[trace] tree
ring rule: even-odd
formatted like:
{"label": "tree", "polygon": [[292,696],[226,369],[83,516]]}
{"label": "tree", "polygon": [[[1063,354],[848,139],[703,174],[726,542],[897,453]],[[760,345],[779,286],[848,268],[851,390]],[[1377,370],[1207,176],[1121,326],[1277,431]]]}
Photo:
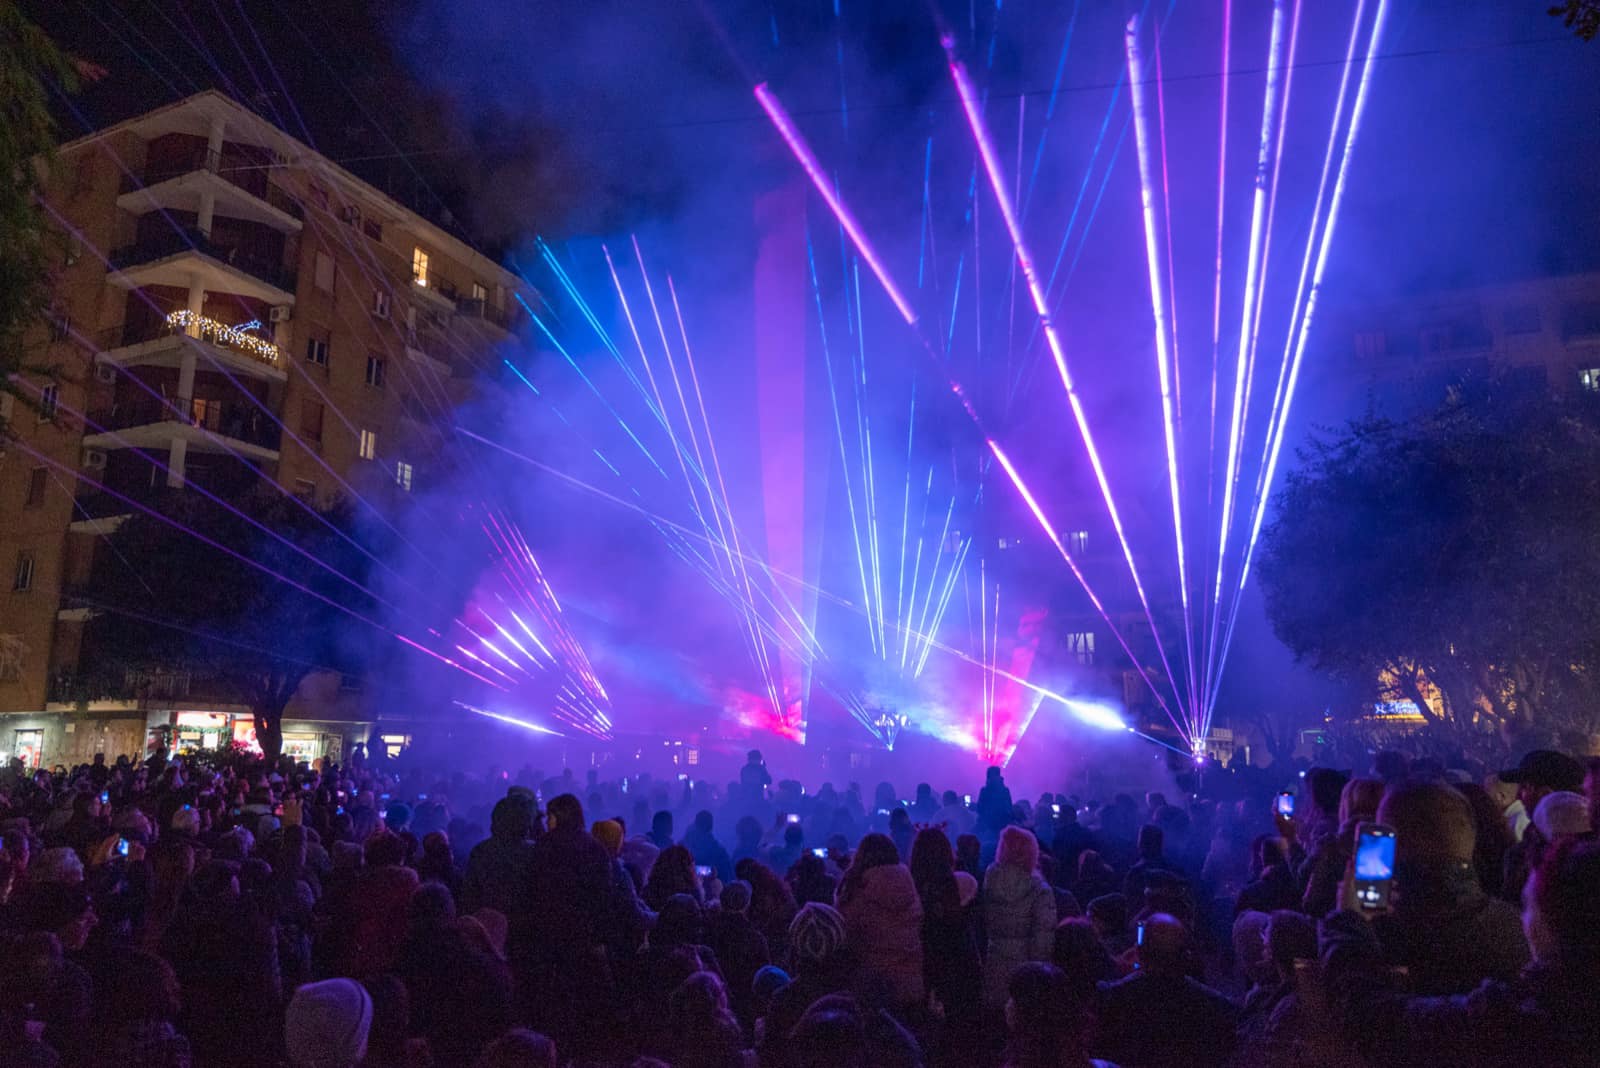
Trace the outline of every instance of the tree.
{"label": "tree", "polygon": [[1592,41],[1600,34],[1600,0],[1562,0],[1562,2],[1548,8],[1548,15],[1562,18],[1565,25],[1583,40]]}
{"label": "tree", "polygon": [[191,492],[175,491],[158,506],[163,517],[134,514],[107,539],[90,580],[76,601],[93,613],[86,626],[80,662],[88,667],[77,683],[80,698],[126,696],[131,679],[175,672],[194,677],[205,695],[249,706],[258,741],[270,761],[281,752],[283,712],[307,677],[319,671],[358,674],[371,662],[380,632],[373,624],[373,598],[364,591],[370,558],[354,544],[358,534],[346,507],[314,516],[270,485],[240,503],[239,514]]}
{"label": "tree", "polygon": [[51,230],[46,224],[39,197],[56,142],[56,127],[48,104],[51,85],[69,93],[77,87],[77,71],[72,60],[56,46],[43,31],[24,16],[16,3],[0,3],[0,392],[11,392],[31,404],[29,393],[16,390],[11,378],[21,370],[39,371],[23,357],[23,332],[39,321],[48,299],[48,253]]}
{"label": "tree", "polygon": [[1412,701],[1439,739],[1485,755],[1534,740],[1555,741],[1600,730],[1596,681],[1600,668],[1600,413],[1591,396],[1557,397],[1507,379],[1463,383],[1439,409],[1409,424],[1371,418],[1352,423],[1341,436],[1314,439],[1274,500],[1276,517],[1263,536],[1258,574],[1275,631],[1297,657],[1330,674],[1363,684],[1374,701]]}

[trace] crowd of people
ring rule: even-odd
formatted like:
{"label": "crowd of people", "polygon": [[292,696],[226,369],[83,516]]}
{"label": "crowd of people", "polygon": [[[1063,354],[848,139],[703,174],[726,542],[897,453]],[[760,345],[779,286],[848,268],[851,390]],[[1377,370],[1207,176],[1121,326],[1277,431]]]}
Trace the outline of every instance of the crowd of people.
{"label": "crowd of people", "polygon": [[[1269,791],[1224,803],[1197,796],[1014,797],[997,767],[974,794],[945,791],[775,781],[757,751],[730,783],[501,770],[441,774],[422,760],[368,760],[359,749],[345,765],[154,756],[43,772],[14,763],[0,775],[0,1065],[156,1068],[561,1068],[835,1068],[962,1065],[1022,1068],[1600,1064],[1600,763],[1532,751],[1514,768],[1486,776],[1386,751],[1356,774],[1317,766],[1290,777],[1287,803]],[[1357,828],[1368,821],[1394,829],[1394,883],[1384,908],[1361,908],[1351,888]]]}

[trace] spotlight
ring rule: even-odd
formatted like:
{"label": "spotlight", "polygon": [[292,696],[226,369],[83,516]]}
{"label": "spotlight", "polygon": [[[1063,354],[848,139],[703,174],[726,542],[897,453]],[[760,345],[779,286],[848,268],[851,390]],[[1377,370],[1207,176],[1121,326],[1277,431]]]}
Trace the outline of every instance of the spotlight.
{"label": "spotlight", "polygon": [[1126,724],[1118,714],[1107,705],[1091,702],[1069,699],[1062,701],[1068,710],[1082,723],[1104,730],[1133,730],[1134,728]]}

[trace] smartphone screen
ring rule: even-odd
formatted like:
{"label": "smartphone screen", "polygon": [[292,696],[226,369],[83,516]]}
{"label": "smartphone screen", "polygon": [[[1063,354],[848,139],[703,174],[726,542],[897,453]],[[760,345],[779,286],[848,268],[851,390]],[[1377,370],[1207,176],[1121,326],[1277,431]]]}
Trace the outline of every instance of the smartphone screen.
{"label": "smartphone screen", "polygon": [[1278,794],[1276,800],[1276,812],[1282,816],[1293,816],[1295,811],[1295,795],[1289,791],[1283,791]]}
{"label": "smartphone screen", "polygon": [[1356,898],[1361,908],[1371,910],[1385,909],[1388,905],[1394,875],[1395,853],[1395,831],[1391,828],[1377,823],[1362,823],[1359,827],[1354,866]]}
{"label": "smartphone screen", "polygon": [[1061,805],[1058,803],[1056,803],[1051,806],[1053,814],[1057,816],[1061,815]]}
{"label": "smartphone screen", "polygon": [[126,857],[129,853],[129,843],[127,839],[123,838],[119,838],[116,847],[116,851],[119,856]]}
{"label": "smartphone screen", "polygon": [[827,855],[827,850],[824,848],[818,847],[812,849],[812,855],[820,859],[825,859]]}
{"label": "smartphone screen", "polygon": [[971,794],[964,794],[964,803],[971,806],[973,798]]}
{"label": "smartphone screen", "polygon": [[713,869],[709,866],[702,865],[696,867],[696,871],[699,876],[703,878],[709,878],[713,873]]}
{"label": "smartphone screen", "polygon": [[877,810],[877,815],[881,817],[888,816],[890,810],[881,808]]}
{"label": "smartphone screen", "polygon": [[788,814],[786,817],[786,823],[792,825],[799,824],[801,821],[801,817],[797,814]]}
{"label": "smartphone screen", "polygon": [[[1136,947],[1141,949],[1145,942],[1145,935],[1146,927],[1145,923],[1141,922],[1136,925]],[[1135,959],[1134,965],[1135,969],[1139,969],[1142,963]]]}

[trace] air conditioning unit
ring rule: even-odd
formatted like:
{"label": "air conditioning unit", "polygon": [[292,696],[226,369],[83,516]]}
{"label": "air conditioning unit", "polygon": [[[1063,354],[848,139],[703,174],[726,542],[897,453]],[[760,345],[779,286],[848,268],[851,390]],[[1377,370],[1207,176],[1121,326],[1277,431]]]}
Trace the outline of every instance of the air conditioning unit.
{"label": "air conditioning unit", "polygon": [[103,383],[115,383],[117,379],[117,369],[115,365],[108,363],[96,363],[96,376],[97,380]]}
{"label": "air conditioning unit", "polygon": [[275,323],[290,321],[292,314],[292,305],[278,305],[271,307],[269,314],[269,321]]}
{"label": "air conditioning unit", "polygon": [[99,449],[85,449],[83,453],[83,466],[85,470],[96,471],[104,471],[107,464],[107,453]]}

